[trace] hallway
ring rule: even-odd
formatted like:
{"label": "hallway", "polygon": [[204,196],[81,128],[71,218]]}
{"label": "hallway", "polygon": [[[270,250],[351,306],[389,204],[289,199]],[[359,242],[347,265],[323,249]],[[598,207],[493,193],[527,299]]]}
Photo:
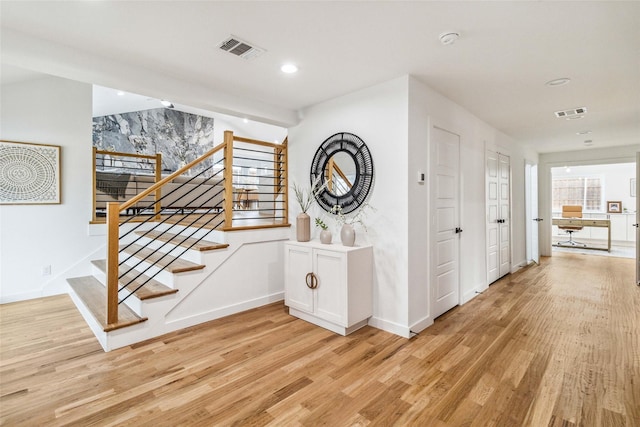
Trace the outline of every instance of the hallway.
{"label": "hallway", "polygon": [[280,302],[170,334],[105,354],[66,295],[2,305],[0,309],[0,404],[2,425],[227,425],[319,425],[346,426],[356,425],[503,426],[507,425],[552,426],[568,425],[603,426],[640,425],[640,318],[640,288],[634,284],[634,261],[630,259],[560,253],[500,280],[470,302],[447,312],[425,331],[409,340],[367,326],[345,338],[287,315]]}

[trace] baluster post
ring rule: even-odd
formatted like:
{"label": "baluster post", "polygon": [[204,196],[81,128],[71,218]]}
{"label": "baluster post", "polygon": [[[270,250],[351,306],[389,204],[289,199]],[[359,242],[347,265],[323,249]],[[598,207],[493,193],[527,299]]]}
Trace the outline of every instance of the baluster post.
{"label": "baluster post", "polygon": [[119,265],[119,203],[115,202],[111,202],[107,204],[107,269],[106,273],[107,289],[107,324],[116,324],[118,321],[118,287]]}
{"label": "baluster post", "polygon": [[232,227],[234,198],[233,189],[233,131],[225,131],[224,134],[224,175],[225,179],[224,183],[225,191],[225,198],[224,209],[225,213],[224,217],[225,219],[224,228],[228,229]]}

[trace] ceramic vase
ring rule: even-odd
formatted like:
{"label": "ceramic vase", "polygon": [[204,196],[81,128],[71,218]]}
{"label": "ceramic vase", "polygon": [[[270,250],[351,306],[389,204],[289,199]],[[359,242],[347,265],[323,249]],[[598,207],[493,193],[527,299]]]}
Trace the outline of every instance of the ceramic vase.
{"label": "ceramic vase", "polygon": [[321,243],[326,244],[331,244],[332,240],[332,235],[331,231],[327,230],[321,230],[320,235],[320,239]]}
{"label": "ceramic vase", "polygon": [[355,231],[352,225],[348,224],[344,224],[341,229],[340,235],[341,237],[342,244],[345,246],[354,246],[355,242]]}
{"label": "ceramic vase", "polygon": [[303,212],[298,214],[296,218],[296,235],[297,241],[302,242],[306,242],[310,240],[310,216]]}

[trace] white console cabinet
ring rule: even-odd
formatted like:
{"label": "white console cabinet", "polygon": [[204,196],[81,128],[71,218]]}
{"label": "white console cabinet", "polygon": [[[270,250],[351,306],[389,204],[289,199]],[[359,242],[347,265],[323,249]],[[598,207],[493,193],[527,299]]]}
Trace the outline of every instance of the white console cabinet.
{"label": "white console cabinet", "polygon": [[285,303],[289,308],[289,314],[315,324],[342,335],[346,335],[367,324],[367,320],[372,314],[372,283],[373,271],[371,246],[346,247],[338,244],[322,244],[318,241],[304,242],[289,241],[285,243]]}

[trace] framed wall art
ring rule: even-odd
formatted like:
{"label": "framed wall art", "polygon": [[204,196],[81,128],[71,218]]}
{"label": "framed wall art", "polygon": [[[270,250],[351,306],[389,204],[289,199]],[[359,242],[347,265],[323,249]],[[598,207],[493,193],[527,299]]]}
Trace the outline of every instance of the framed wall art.
{"label": "framed wall art", "polygon": [[621,213],[622,211],[621,201],[607,201],[607,212],[610,213]]}
{"label": "framed wall art", "polygon": [[26,143],[9,141],[0,141],[0,204],[6,205],[11,204],[61,204],[61,181],[60,177],[61,163],[61,147],[52,145]]}

